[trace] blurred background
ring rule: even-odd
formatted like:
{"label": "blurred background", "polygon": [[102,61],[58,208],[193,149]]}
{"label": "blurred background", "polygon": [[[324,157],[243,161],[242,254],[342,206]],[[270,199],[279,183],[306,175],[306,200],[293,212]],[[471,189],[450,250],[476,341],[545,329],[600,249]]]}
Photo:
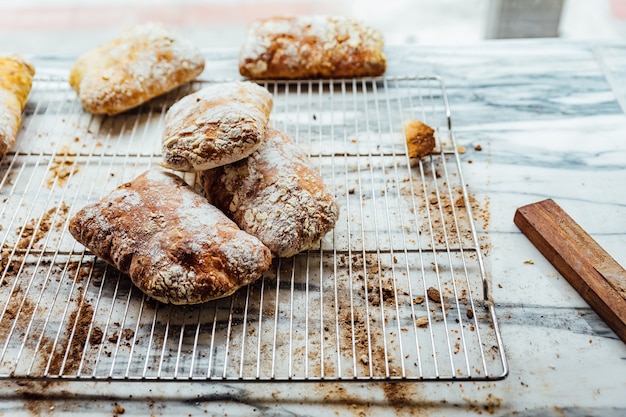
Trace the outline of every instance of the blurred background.
{"label": "blurred background", "polygon": [[[81,53],[117,34],[123,28],[146,21],[162,21],[183,32],[202,48],[236,48],[241,44],[247,23],[255,19],[275,15],[314,14],[340,14],[359,18],[382,31],[388,43],[457,44],[503,38],[552,37],[592,40],[626,39],[626,0],[0,0],[0,52],[18,52],[24,54],[49,54],[72,55]],[[49,47],[51,39],[56,46],[53,52]]]}

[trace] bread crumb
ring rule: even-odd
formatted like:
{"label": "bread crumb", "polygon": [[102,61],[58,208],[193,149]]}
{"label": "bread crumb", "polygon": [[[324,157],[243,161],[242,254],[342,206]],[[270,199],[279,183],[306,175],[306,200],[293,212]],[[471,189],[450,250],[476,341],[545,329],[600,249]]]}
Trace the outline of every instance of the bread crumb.
{"label": "bread crumb", "polygon": [[124,414],[125,412],[125,408],[119,404],[115,403],[115,415]]}
{"label": "bread crumb", "polygon": [[434,130],[429,126],[418,120],[409,120],[404,123],[404,127],[407,147],[409,158],[421,158],[432,152],[435,147],[435,143]]}
{"label": "bread crumb", "polygon": [[441,303],[441,296],[439,290],[433,287],[428,287],[427,292],[428,299],[432,301],[437,303]]}
{"label": "bread crumb", "polygon": [[428,319],[428,317],[421,317],[417,319],[415,323],[417,327],[427,327],[429,322]]}

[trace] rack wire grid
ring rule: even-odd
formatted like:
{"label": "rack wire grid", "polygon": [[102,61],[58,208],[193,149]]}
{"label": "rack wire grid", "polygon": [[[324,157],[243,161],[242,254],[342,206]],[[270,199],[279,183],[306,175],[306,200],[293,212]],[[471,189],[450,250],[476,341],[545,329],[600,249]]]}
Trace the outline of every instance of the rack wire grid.
{"label": "rack wire grid", "polygon": [[[462,173],[443,81],[435,76],[367,79],[261,82],[275,97],[270,123],[290,134],[307,153],[341,203],[341,214],[335,228],[314,248],[287,259],[275,259],[270,270],[257,281],[229,297],[193,306],[171,306],[151,300],[134,287],[128,278],[77,243],[68,232],[68,220],[78,210],[160,162],[164,113],[177,99],[213,81],[196,81],[121,115],[106,117],[87,114],[64,79],[35,79],[16,144],[0,163],[1,224],[0,327],[0,379],[143,381],[381,381],[502,380],[509,373],[471,210],[471,202]],[[411,119],[421,120],[435,129],[437,144],[434,152],[416,163],[408,157],[402,123]],[[192,185],[195,175],[181,174]]]}

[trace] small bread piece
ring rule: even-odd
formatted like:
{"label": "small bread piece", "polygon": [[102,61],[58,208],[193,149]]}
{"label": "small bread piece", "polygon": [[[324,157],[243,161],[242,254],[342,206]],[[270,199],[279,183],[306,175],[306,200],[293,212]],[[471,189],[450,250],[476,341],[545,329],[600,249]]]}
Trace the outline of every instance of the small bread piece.
{"label": "small bread piece", "polygon": [[74,238],[101,258],[129,276],[134,284],[147,295],[164,303],[181,304],[195,304],[230,295],[239,288],[257,280],[271,265],[271,252],[256,238],[242,231],[229,219],[177,176],[158,170],[149,170],[130,182],[122,185],[100,201],[82,208],[70,221],[69,229]]}
{"label": "small bread piece", "polygon": [[335,226],[339,213],[339,206],[335,197],[323,182],[321,177],[306,154],[289,136],[275,129],[270,128],[262,146],[245,159],[233,164],[202,172],[200,176],[200,181],[208,199],[236,222],[245,231],[257,237],[278,257],[289,257],[311,247]]}
{"label": "small bread piece", "polygon": [[200,50],[190,42],[173,33],[160,24],[149,23],[128,29],[121,36],[102,45],[82,55],[71,68],[69,81],[85,108],[92,113],[113,115],[135,107],[194,79],[203,71],[205,62]]}
{"label": "small bread piece", "polygon": [[409,158],[414,159],[421,158],[431,153],[435,147],[436,143],[434,135],[434,130],[429,126],[418,120],[410,120],[404,123],[404,127],[407,147]]}
{"label": "small bread piece", "polygon": [[380,32],[358,21],[339,16],[299,16],[297,17],[275,17],[255,21],[249,26],[239,57],[239,70],[242,76],[253,79],[345,78],[349,77],[378,76],[384,74],[386,67],[386,59],[383,52],[384,42]]}
{"label": "small bread piece", "polygon": [[183,98],[170,107],[165,117],[165,127],[162,142],[162,166],[180,171],[205,170],[234,162],[248,156],[260,145],[265,135],[273,102],[271,94],[264,88],[252,82],[229,82],[208,86]]}
{"label": "small bread piece", "polygon": [[14,144],[20,126],[22,113],[26,105],[27,99],[31,90],[33,77],[35,72],[33,66],[23,60],[20,56],[14,54],[9,56],[0,56],[0,158],[8,152]]}

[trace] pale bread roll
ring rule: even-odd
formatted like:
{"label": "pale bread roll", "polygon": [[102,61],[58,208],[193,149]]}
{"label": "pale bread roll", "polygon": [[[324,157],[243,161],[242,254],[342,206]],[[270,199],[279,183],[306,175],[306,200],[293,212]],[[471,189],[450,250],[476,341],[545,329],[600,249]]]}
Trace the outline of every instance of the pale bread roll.
{"label": "pale bread roll", "polygon": [[23,60],[20,56],[14,54],[7,56],[0,56],[0,158],[8,152],[14,145],[21,122],[21,117],[31,90],[33,78],[35,71],[32,65]]}
{"label": "pale bread roll", "polygon": [[262,145],[247,158],[232,164],[202,172],[199,177],[207,198],[237,223],[241,229],[257,237],[278,257],[289,257],[313,246],[327,233],[333,229],[339,215],[339,205],[333,193],[324,183],[319,173],[303,150],[286,134],[275,129],[270,129]]}
{"label": "pale bread roll", "polygon": [[265,135],[273,102],[272,97],[268,90],[252,82],[226,82],[206,87],[181,99],[172,105],[166,114],[164,132],[162,140],[162,163],[164,167],[181,171],[204,170],[231,163],[244,158],[251,154],[261,143]]}
{"label": "pale bread roll", "polygon": [[187,40],[174,33],[161,24],[149,23],[128,29],[118,37],[86,53],[77,59],[71,69],[69,81],[85,108],[92,113],[113,115],[133,108],[194,79],[203,71],[205,62],[200,50]]}

